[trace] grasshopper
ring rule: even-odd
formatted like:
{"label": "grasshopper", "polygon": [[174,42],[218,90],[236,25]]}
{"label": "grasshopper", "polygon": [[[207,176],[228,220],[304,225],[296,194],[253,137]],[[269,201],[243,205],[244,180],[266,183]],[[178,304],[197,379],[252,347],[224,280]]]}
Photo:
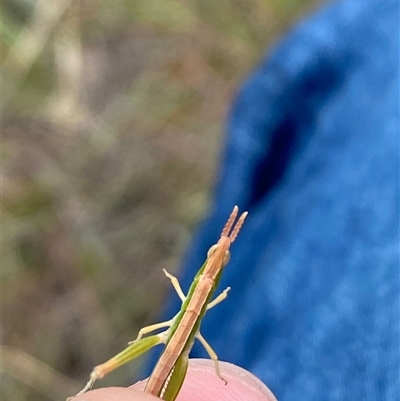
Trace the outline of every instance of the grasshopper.
{"label": "grasshopper", "polygon": [[[197,273],[186,296],[183,292],[176,277],[170,274],[164,269],[165,274],[170,280],[182,302],[181,310],[170,320],[144,327],[140,330],[136,339],[128,344],[128,347],[106,362],[94,368],[86,385],[77,395],[85,392],[91,389],[95,381],[102,378],[110,372],[142,354],[159,344],[165,344],[165,348],[154,368],[146,384],[145,391],[161,398],[166,401],[174,401],[179,393],[186,375],[189,355],[195,339],[200,341],[215,364],[215,372],[226,385],[228,383],[220,373],[217,355],[200,333],[200,324],[207,311],[225,299],[230,288],[227,288],[211,302],[211,298],[219,282],[224,266],[228,263],[230,256],[229,250],[230,246],[235,240],[247,215],[246,211],[237,219],[239,207],[235,206],[221,234],[219,241],[209,249],[206,260]],[[158,334],[142,337],[161,328],[168,328]]]}

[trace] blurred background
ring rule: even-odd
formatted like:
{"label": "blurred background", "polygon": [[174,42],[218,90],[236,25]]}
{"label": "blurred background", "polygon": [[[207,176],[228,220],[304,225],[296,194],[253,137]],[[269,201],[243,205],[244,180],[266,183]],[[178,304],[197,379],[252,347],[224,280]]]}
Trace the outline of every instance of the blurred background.
{"label": "blurred background", "polygon": [[[224,123],[232,100],[241,82],[263,56],[265,50],[297,20],[316,7],[319,0],[116,0],[112,2],[99,0],[13,0],[2,3],[2,311],[0,336],[2,343],[2,395],[4,400],[59,400],[78,391],[85,383],[93,366],[104,361],[122,349],[128,341],[135,338],[140,327],[157,321],[170,283],[161,272],[162,267],[177,274],[180,259],[198,222],[207,211],[224,137]],[[128,385],[136,380],[143,359],[138,359],[101,381],[98,385]]]}

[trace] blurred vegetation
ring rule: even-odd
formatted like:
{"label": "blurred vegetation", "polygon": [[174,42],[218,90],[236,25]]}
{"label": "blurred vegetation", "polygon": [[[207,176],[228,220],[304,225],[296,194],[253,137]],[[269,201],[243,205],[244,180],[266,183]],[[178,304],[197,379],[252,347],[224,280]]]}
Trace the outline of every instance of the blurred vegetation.
{"label": "blurred vegetation", "polygon": [[[295,20],[315,6],[316,0],[116,0],[112,2],[101,0],[13,0],[2,4],[2,221],[2,395],[4,400],[60,400],[73,393],[85,383],[92,367],[110,357],[136,336],[138,328],[157,320],[169,282],[160,271],[163,267],[174,273],[195,225],[207,210],[209,194],[222,145],[223,124],[232,98],[241,81],[254,67],[269,45]],[[128,384],[134,382],[140,361],[117,372],[99,384]]]}

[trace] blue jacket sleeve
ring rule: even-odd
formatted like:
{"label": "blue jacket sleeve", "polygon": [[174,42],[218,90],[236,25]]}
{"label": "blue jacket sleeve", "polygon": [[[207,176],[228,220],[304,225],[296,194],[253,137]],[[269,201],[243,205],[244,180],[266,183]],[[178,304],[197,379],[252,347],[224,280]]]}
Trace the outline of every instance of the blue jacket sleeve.
{"label": "blue jacket sleeve", "polygon": [[[250,216],[232,250],[231,262],[226,266],[220,289],[230,285],[232,289],[227,300],[207,314],[201,328],[202,333],[223,360],[231,361],[252,371],[270,387],[280,401],[299,400],[399,400],[400,343],[399,319],[399,6],[396,0],[377,1],[347,0],[327,7],[292,31],[265,59],[244,84],[231,111],[227,132],[226,145],[211,212],[199,231],[184,262],[182,282],[185,289],[204,259],[209,246],[217,240],[224,221],[235,203]],[[175,296],[167,312],[170,317],[180,307]],[[192,356],[206,356],[200,347],[196,347]]]}

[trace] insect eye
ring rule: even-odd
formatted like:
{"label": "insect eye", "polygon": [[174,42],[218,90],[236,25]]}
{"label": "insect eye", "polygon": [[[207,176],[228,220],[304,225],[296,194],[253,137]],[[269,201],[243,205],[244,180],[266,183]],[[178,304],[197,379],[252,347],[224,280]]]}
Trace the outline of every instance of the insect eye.
{"label": "insect eye", "polygon": [[210,258],[215,252],[217,248],[217,244],[216,244],[212,246],[211,246],[209,250],[208,249],[207,258]]}
{"label": "insect eye", "polygon": [[224,265],[225,265],[229,262],[230,258],[230,252],[228,251],[226,251],[224,259]]}

